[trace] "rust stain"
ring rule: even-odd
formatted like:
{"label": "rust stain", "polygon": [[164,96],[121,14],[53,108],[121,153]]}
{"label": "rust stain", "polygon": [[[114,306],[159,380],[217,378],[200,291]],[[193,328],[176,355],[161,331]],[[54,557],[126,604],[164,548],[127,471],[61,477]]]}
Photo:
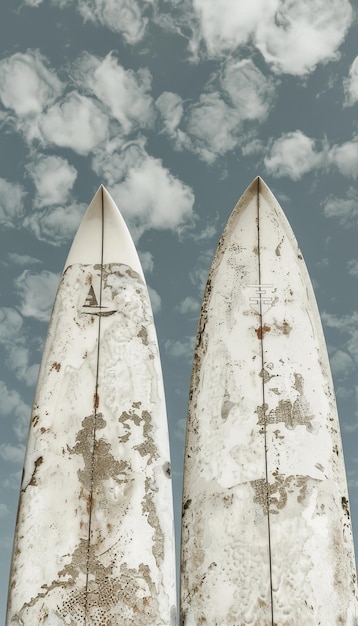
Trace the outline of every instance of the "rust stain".
{"label": "rust stain", "polygon": [[348,519],[350,518],[350,514],[348,501],[346,497],[344,496],[343,495],[341,500],[342,506],[342,508],[345,514],[347,515]]}
{"label": "rust stain", "polygon": [[61,368],[61,364],[58,362],[54,362],[51,367],[50,370],[50,371],[55,370],[58,372],[59,372]]}
{"label": "rust stain", "polygon": [[292,328],[288,322],[284,320],[282,324],[276,323],[275,324],[275,328],[285,335],[289,335],[292,329]]}
{"label": "rust stain", "polygon": [[94,410],[97,410],[99,406],[99,396],[97,392],[95,392],[94,397]]}
{"label": "rust stain", "polygon": [[255,331],[259,340],[263,340],[262,339],[266,332],[269,332],[271,329],[271,327],[265,324],[262,326],[258,327]]}

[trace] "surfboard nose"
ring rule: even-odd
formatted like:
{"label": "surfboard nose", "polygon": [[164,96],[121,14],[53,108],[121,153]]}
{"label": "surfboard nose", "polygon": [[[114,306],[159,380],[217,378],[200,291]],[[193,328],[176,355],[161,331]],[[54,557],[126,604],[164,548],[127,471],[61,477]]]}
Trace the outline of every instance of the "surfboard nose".
{"label": "surfboard nose", "polygon": [[66,261],[64,269],[73,264],[93,264],[96,258],[100,264],[118,263],[128,265],[144,279],[142,267],[133,241],[126,224],[118,208],[110,194],[104,185],[100,185],[82,219]]}

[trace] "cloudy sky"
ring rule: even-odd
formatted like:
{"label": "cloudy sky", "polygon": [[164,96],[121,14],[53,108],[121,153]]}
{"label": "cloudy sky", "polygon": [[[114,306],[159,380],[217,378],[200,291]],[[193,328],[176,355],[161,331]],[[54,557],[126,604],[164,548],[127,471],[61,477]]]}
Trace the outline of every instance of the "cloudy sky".
{"label": "cloudy sky", "polygon": [[4,614],[8,572],[20,480],[30,411],[45,333],[59,277],[76,228],[98,185],[104,182],[120,208],[137,243],[152,299],[163,362],[171,439],[176,510],[179,514],[184,430],[193,345],[204,285],[219,236],[237,199],[257,173],[262,176],[279,199],[294,230],[308,265],[324,324],[338,400],[355,533],[358,539],[358,270],[357,247],[358,217],[358,51],[357,4],[345,0],[103,0],[1,0],[0,15],[0,239],[0,345],[0,622]]}

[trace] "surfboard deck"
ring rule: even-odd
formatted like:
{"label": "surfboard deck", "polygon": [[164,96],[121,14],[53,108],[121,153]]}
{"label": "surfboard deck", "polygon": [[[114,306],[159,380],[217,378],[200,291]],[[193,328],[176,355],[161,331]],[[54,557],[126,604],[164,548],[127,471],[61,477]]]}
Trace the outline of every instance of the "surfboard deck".
{"label": "surfboard deck", "polygon": [[338,417],[325,342],[311,282],[293,233],[277,201],[260,177],[248,187],[231,214],[215,255],[206,287],[196,341],[189,402],[184,471],[181,570],[181,626],[210,626],[277,625],[281,626],[354,625],[358,617],[356,575],[346,480]]}
{"label": "surfboard deck", "polygon": [[9,589],[7,625],[86,626],[162,626],[175,625],[175,576],[172,498],[167,420],[159,352],[148,292],[136,249],[118,209],[106,189],[100,187],[85,214],[66,262],[51,317],[40,370],[31,419],[17,519]]}

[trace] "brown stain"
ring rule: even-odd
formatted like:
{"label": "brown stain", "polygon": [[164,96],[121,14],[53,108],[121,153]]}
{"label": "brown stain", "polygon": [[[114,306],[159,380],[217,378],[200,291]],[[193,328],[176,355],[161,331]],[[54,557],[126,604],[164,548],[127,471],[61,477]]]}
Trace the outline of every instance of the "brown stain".
{"label": "brown stain", "polygon": [[137,337],[139,337],[144,345],[147,346],[148,346],[149,341],[148,338],[148,332],[146,328],[142,325],[138,333],[137,332]]}
{"label": "brown stain", "polygon": [[275,324],[275,328],[281,333],[285,335],[289,335],[292,329],[292,328],[288,322],[284,320],[282,324],[276,323]]}
{"label": "brown stain", "polygon": [[38,468],[42,465],[43,461],[43,457],[41,456],[35,460],[33,473],[29,482],[21,491],[25,492],[29,486],[37,486],[37,480],[36,476]]}
{"label": "brown stain", "polygon": [[293,386],[298,393],[296,400],[280,400],[275,408],[271,409],[268,413],[268,404],[264,403],[258,406],[256,410],[258,417],[258,425],[263,426],[270,424],[284,423],[286,427],[291,430],[301,425],[305,426],[310,433],[313,430],[312,421],[314,417],[310,409],[310,407],[304,395],[303,382],[303,378],[300,374],[294,373],[295,382]]}
{"label": "brown stain", "polygon": [[264,335],[271,330],[271,327],[265,324],[262,326],[258,327],[255,331],[259,340],[262,340]]}
{"label": "brown stain", "polygon": [[298,503],[302,503],[306,499],[307,493],[307,483],[313,479],[309,476],[301,475],[293,475],[285,476],[274,471],[273,476],[275,480],[273,483],[269,483],[264,479],[255,480],[250,483],[254,491],[254,502],[258,504],[262,507],[264,514],[272,514],[277,515],[287,505],[288,499],[291,494],[295,496]]}
{"label": "brown stain", "polygon": [[58,362],[53,362],[52,367],[51,365],[50,371],[54,370],[58,372],[59,372],[61,368],[61,364]]}

